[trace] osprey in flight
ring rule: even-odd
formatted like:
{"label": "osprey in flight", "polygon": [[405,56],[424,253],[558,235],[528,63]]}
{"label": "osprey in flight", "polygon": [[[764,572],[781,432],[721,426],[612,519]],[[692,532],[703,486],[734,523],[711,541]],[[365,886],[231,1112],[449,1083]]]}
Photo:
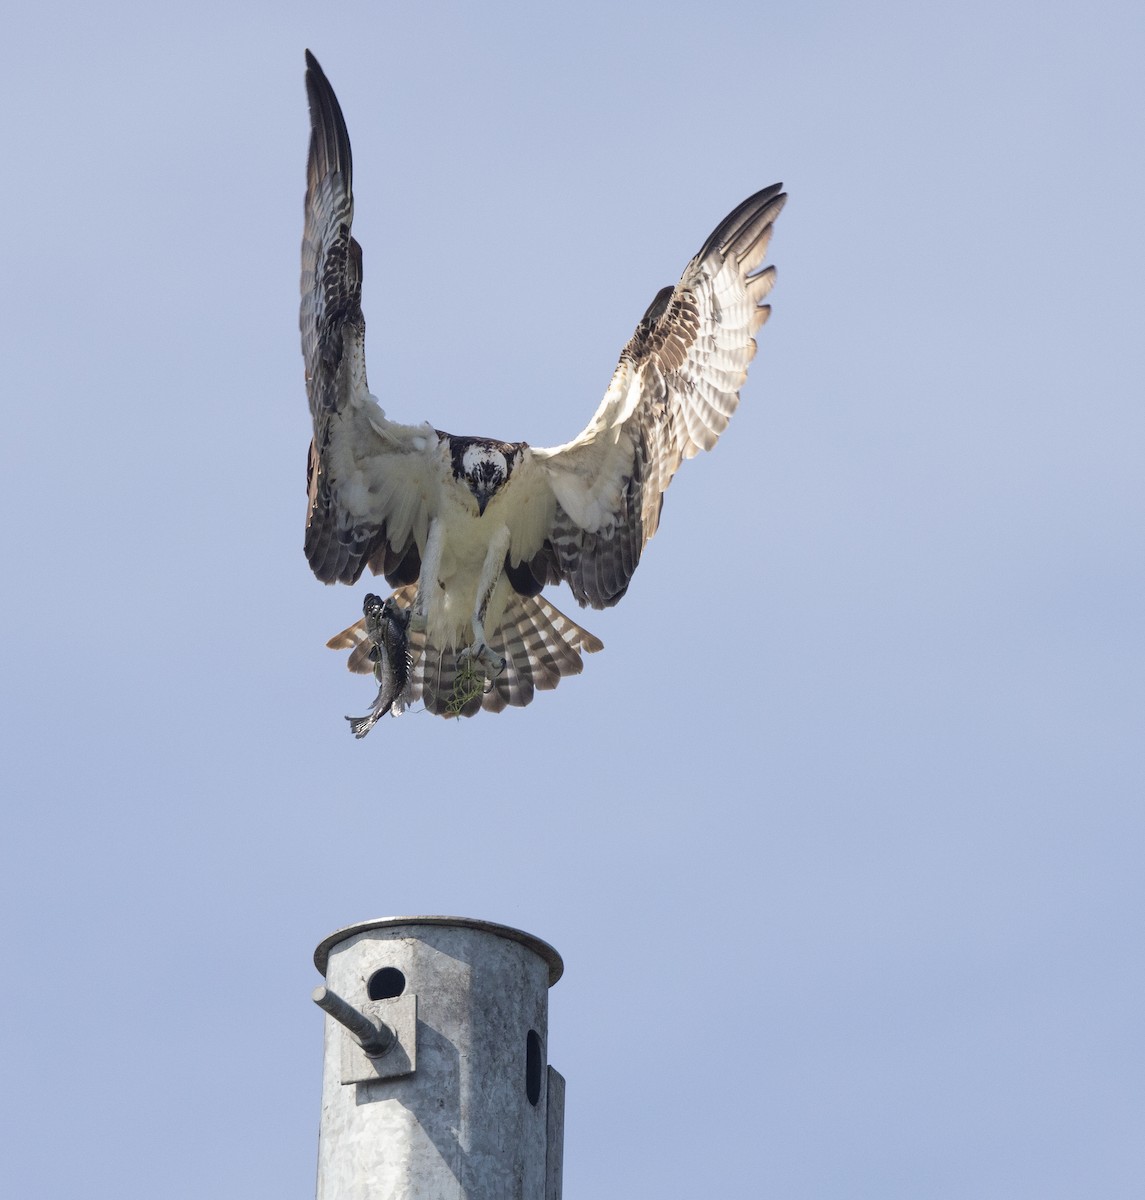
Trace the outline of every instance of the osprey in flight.
{"label": "osprey in flight", "polygon": [[582,667],[581,652],[598,652],[603,644],[540,595],[545,586],[565,581],[581,606],[609,607],[624,595],[645,545],[657,529],[664,493],[682,460],[713,447],[733,413],[756,346],[752,336],[766,321],[775,268],[762,266],[775,219],[786,201],[778,184],[748,198],[723,220],[686,267],[677,286],[659,291],[628,342],[598,410],[576,439],[554,448],[446,433],[429,425],[403,425],[389,419],[367,386],[361,294],[363,252],[351,235],[353,208],[350,140],[338,101],[318,62],[308,51],[306,79],[311,121],[301,279],[301,337],[314,433],[309,459],[305,554],[320,581],[354,584],[367,566],[396,589],[389,601],[367,596],[366,617],[331,640],[330,647],[350,650],[350,669],[375,673],[383,687],[371,716],[354,720],[359,737],[384,713],[420,699],[431,713],[457,717],[522,705]]}

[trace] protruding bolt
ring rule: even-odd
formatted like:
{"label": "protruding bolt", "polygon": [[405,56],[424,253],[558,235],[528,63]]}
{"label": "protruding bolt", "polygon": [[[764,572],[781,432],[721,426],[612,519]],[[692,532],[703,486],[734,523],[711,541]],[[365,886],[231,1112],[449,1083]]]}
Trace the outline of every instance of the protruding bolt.
{"label": "protruding bolt", "polygon": [[369,1058],[377,1058],[387,1052],[395,1042],[396,1036],[389,1026],[362,1013],[326,986],[320,984],[312,993],[312,1000],[327,1013],[346,1028]]}

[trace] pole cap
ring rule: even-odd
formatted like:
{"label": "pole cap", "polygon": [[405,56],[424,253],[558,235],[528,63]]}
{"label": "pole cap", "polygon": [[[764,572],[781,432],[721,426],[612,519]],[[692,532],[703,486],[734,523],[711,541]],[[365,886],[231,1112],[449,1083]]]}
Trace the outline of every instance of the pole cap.
{"label": "pole cap", "polygon": [[352,936],[374,929],[406,927],[422,925],[480,930],[524,945],[544,960],[548,967],[550,988],[560,979],[564,970],[563,960],[555,948],[541,939],[521,930],[493,922],[472,918],[433,915],[425,916],[385,917],[365,921],[339,929],[322,940],[314,951],[314,964],[325,978],[331,949]]}

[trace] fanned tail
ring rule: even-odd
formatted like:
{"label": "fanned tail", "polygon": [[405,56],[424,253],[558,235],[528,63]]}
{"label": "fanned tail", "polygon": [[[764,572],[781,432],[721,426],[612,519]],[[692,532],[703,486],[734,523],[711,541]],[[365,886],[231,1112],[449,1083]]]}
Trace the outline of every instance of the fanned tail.
{"label": "fanned tail", "polygon": [[[583,653],[596,653],[604,647],[601,641],[540,596],[527,597],[511,592],[499,628],[490,640],[490,650],[507,661],[504,671],[489,681],[478,663],[461,650],[439,646],[428,640],[425,630],[409,630],[409,649],[413,661],[406,703],[422,700],[428,712],[447,717],[472,716],[482,709],[495,713],[508,706],[523,707],[531,702],[536,691],[552,690],[566,676],[578,674],[583,670]],[[351,671],[367,674],[374,670],[364,620],[360,620],[328,641],[329,648],[350,650],[347,665]],[[397,589],[392,598],[405,608],[412,604],[416,594],[416,584]]]}
{"label": "fanned tail", "polygon": [[582,653],[594,653],[603,649],[603,643],[548,602],[543,596],[527,597],[512,593],[498,632],[492,641],[491,650],[506,659],[506,668],[493,682],[482,704],[487,711],[497,712],[508,706],[522,707],[530,703],[536,690],[553,690],[564,676],[580,674],[583,668]]}

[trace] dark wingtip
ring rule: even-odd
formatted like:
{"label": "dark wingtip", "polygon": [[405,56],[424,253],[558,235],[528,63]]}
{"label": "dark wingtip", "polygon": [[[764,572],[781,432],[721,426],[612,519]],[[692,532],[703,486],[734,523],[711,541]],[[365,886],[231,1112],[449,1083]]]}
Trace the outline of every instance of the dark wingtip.
{"label": "dark wingtip", "polygon": [[750,196],[728,214],[707,239],[696,256],[699,260],[734,238],[735,234],[766,208],[770,206],[774,208],[773,216],[778,216],[787,200],[782,183],[775,183]]}
{"label": "dark wingtip", "polygon": [[319,179],[333,171],[342,172],[347,195],[352,191],[352,158],[348,133],[342,111],[332,86],[314,55],[307,49],[305,55],[307,67],[305,81],[310,112],[312,133],[310,153],[311,169]]}
{"label": "dark wingtip", "polygon": [[333,94],[331,86],[320,64],[311,51],[305,50],[306,70],[306,83],[308,92],[313,100],[324,93]]}

